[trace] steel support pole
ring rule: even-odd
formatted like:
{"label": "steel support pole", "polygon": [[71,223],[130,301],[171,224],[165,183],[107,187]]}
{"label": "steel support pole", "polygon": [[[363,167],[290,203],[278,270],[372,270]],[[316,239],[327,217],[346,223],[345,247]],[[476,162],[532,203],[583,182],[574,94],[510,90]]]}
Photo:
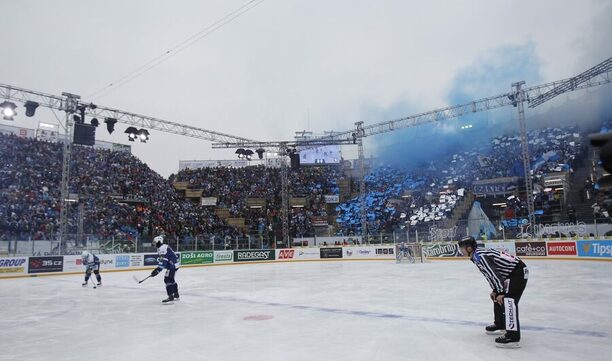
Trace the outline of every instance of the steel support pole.
{"label": "steel support pole", "polygon": [[288,157],[287,147],[287,143],[281,143],[279,148],[279,152],[281,163],[281,211],[282,231],[283,241],[289,249],[291,248],[289,232],[289,201],[288,178],[287,155]]}
{"label": "steel support pole", "polygon": [[531,176],[531,172],[528,137],[527,133],[524,108],[524,103],[526,100],[525,94],[522,87],[526,82],[522,81],[521,82],[513,83],[512,86],[514,89],[514,101],[513,105],[517,106],[520,131],[521,147],[521,155],[523,164],[525,180],[525,185],[527,197],[526,196],[529,224],[533,227],[535,227],[535,215],[533,193],[533,181]]}
{"label": "steel support pole", "polygon": [[63,93],[66,97],[63,107],[66,115],[65,122],[65,136],[63,146],[62,177],[61,182],[60,219],[60,230],[59,234],[60,248],[60,255],[65,251],[68,231],[69,195],[70,167],[74,127],[72,116],[77,109],[80,97],[67,93]]}
{"label": "steel support pole", "polygon": [[359,186],[360,204],[360,213],[362,242],[368,242],[368,233],[366,201],[366,194],[365,171],[365,161],[363,145],[363,138],[364,134],[363,127],[363,122],[355,122],[356,127],[355,134],[358,147],[359,165],[360,170],[359,173],[360,182]]}

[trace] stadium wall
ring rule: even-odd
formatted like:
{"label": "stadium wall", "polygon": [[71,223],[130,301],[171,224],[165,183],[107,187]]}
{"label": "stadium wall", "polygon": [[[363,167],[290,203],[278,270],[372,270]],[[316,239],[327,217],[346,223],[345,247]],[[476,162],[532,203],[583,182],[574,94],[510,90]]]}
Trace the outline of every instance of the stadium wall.
{"label": "stadium wall", "polygon": [[[395,246],[374,246],[325,247],[317,248],[302,248],[267,250],[201,251],[179,252],[181,268],[232,265],[255,263],[350,261],[384,261],[395,260]],[[524,241],[510,241],[488,242],[480,244],[487,248],[494,248],[527,259],[587,260],[592,261],[612,261],[612,240],[576,240],[564,241],[526,240]],[[69,274],[82,274],[84,271],[80,257],[75,255],[66,256],[0,257],[0,279]],[[157,253],[134,253],[130,254],[99,254],[102,272],[112,272],[142,270],[150,270],[157,265]],[[423,244],[423,252],[428,260],[466,260],[460,253],[456,242]]]}

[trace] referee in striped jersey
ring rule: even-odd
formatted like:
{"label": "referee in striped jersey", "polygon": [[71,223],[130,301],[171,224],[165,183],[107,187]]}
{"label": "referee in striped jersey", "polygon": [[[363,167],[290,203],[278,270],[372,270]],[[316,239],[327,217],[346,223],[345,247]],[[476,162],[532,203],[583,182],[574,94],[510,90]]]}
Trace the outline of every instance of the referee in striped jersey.
{"label": "referee in striped jersey", "polygon": [[472,237],[465,237],[458,243],[461,253],[470,257],[471,261],[477,266],[492,288],[490,297],[494,304],[494,324],[486,327],[486,334],[499,334],[505,330],[505,335],[495,338],[496,346],[503,348],[519,348],[520,330],[518,304],[526,286],[529,273],[525,263],[517,257],[492,249],[486,249],[478,248],[476,240]]}

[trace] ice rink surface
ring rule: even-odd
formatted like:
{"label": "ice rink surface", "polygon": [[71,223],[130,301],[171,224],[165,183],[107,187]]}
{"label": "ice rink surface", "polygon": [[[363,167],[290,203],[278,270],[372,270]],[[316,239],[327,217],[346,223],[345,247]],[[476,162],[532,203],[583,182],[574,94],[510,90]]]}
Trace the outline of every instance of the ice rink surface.
{"label": "ice rink surface", "polygon": [[486,281],[470,261],[440,261],[423,264],[396,264],[391,261],[328,262],[237,265],[182,269],[177,273],[182,301],[166,307],[160,302],[165,296],[162,274],[138,286],[132,276],[146,277],[147,271],[103,273],[103,288],[81,288],[82,277],[77,275],[0,280],[0,360],[247,360],[251,361],[266,360],[441,360],[521,360],[610,360],[612,356],[612,262],[546,261],[528,261],[531,277],[520,305],[522,330],[522,349],[511,350],[494,348],[494,336],[485,335],[483,328],[492,321],[492,306]]}

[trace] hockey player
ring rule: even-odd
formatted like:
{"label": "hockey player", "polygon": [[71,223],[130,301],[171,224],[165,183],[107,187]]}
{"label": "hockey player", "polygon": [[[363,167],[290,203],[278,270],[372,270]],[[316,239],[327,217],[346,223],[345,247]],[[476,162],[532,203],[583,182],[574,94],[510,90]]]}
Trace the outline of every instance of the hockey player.
{"label": "hockey player", "polygon": [[496,347],[507,348],[520,348],[519,342],[521,337],[520,332],[518,305],[520,299],[526,286],[529,273],[525,263],[517,257],[495,250],[478,248],[475,239],[471,237],[465,237],[459,243],[461,253],[468,256],[486,278],[492,289],[490,297],[494,304],[494,324],[487,326],[485,330],[487,334],[499,334],[505,330],[505,334],[495,339]]}
{"label": "hockey player", "polygon": [[404,257],[408,259],[410,263],[414,263],[415,262],[414,257],[411,250],[408,246],[406,242],[402,242],[399,244],[398,251],[396,257],[396,261],[399,263]]}
{"label": "hockey player", "polygon": [[175,280],[175,275],[178,268],[178,258],[174,251],[166,244],[162,244],[164,240],[163,236],[158,236],[154,238],[153,243],[158,248],[158,267],[151,272],[151,277],[154,277],[164,269],[165,271],[164,280],[168,297],[161,302],[165,304],[170,304],[179,299],[178,286]]}
{"label": "hockey player", "polygon": [[101,286],[101,276],[99,272],[100,267],[100,263],[99,258],[95,255],[87,251],[83,251],[81,256],[83,265],[86,267],[85,280],[81,286],[86,287],[92,272],[95,274],[97,281],[97,286]]}

